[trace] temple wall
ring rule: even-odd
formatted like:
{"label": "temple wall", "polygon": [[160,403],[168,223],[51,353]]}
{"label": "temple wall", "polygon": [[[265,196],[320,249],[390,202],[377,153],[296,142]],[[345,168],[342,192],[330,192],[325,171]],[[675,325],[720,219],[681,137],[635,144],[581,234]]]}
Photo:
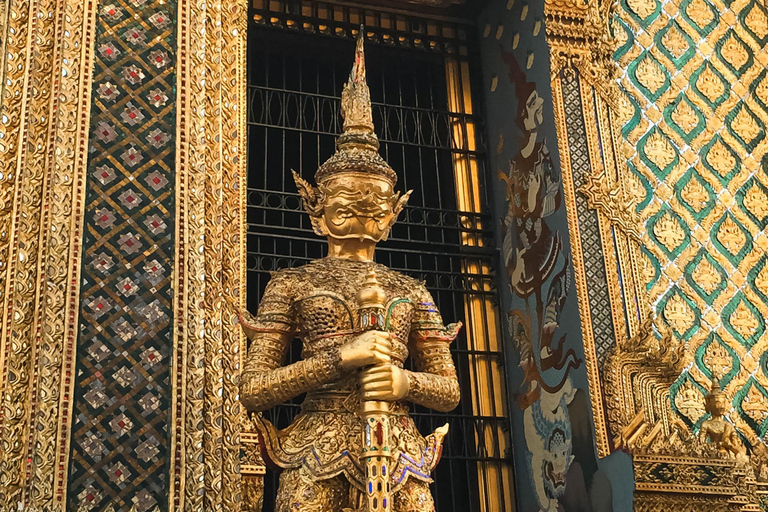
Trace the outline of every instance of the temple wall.
{"label": "temple wall", "polygon": [[768,124],[768,12],[762,2],[693,0],[665,2],[620,2],[612,25],[617,41],[614,57],[620,70],[617,82],[624,95],[619,118],[622,128],[622,149],[629,159],[628,190],[645,232],[642,247],[643,282],[653,311],[685,347],[685,368],[670,387],[670,404],[676,416],[696,433],[708,416],[702,402],[714,379],[730,398],[731,406],[727,416],[749,446],[763,444],[768,427],[768,369],[766,365],[768,290],[765,229],[768,224],[767,128]]}
{"label": "temple wall", "polygon": [[[609,2],[491,0],[478,20],[495,211],[503,272],[499,282],[506,320],[517,498],[520,511],[741,511],[768,501],[766,311],[766,260],[768,25],[764,4],[756,0],[626,0],[612,8]],[[245,1],[134,0],[0,1],[0,392],[0,510],[241,510],[242,492],[259,495],[254,434],[243,434],[247,463],[241,467],[241,431],[246,425],[237,395],[244,340],[237,327],[236,311],[244,306],[245,80]],[[697,432],[708,418],[703,397],[716,377],[731,400],[727,418],[750,451],[750,467],[698,440]],[[243,492],[241,475],[253,479]]]}
{"label": "temple wall", "polygon": [[[479,19],[484,76],[488,139],[496,213],[502,250],[502,282],[509,351],[513,353],[516,365],[509,364],[515,443],[516,488],[521,511],[552,510],[631,510],[633,483],[631,466],[627,456],[619,452],[604,459],[597,457],[588,365],[594,365],[594,334],[586,348],[573,262],[583,268],[584,263],[571,243],[568,216],[582,206],[568,189],[573,187],[572,170],[563,168],[553,102],[549,46],[547,42],[543,3],[492,2]],[[589,276],[592,281],[605,284],[600,247],[590,255],[598,263]],[[608,295],[603,296],[603,309],[593,313],[607,315],[607,327],[612,330]],[[588,163],[587,154],[571,153],[566,165],[579,158]],[[574,114],[572,122],[580,125],[584,140],[584,120]]]}
{"label": "temple wall", "polygon": [[0,510],[239,510],[241,500],[239,435],[243,421],[238,382],[244,339],[237,325],[237,312],[245,300],[240,288],[244,272],[243,222],[245,106],[245,2],[132,1],[3,2],[0,23],[4,51],[0,135],[0,306],[2,313],[0,340]]}

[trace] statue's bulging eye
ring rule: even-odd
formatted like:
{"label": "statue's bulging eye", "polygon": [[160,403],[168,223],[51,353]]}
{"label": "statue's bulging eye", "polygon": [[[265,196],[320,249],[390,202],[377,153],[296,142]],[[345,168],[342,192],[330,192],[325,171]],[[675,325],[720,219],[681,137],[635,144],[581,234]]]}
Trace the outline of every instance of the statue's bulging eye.
{"label": "statue's bulging eye", "polygon": [[339,208],[336,212],[336,214],[339,218],[346,219],[353,217],[353,212],[348,208]]}

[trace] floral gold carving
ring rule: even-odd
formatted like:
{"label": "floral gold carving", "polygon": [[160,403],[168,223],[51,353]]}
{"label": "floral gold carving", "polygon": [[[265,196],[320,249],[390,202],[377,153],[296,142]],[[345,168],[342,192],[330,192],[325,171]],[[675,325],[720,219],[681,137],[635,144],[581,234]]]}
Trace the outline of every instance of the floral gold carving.
{"label": "floral gold carving", "polygon": [[764,77],[758,84],[755,90],[755,94],[760,100],[763,104],[768,105],[768,77]]}
{"label": "floral gold carving", "polygon": [[755,331],[760,325],[758,320],[742,300],[739,303],[731,315],[729,320],[734,329],[743,337],[747,339],[753,335]]}
{"label": "floral gold carving", "polygon": [[640,204],[646,195],[646,191],[641,182],[639,177],[633,173],[631,173],[627,176],[627,180],[625,184],[628,197],[629,197],[634,205]]}
{"label": "floral gold carving", "polygon": [[750,56],[749,52],[742,42],[737,39],[733,33],[730,33],[724,41],[721,52],[725,60],[729,63],[736,69],[740,69],[748,63]]}
{"label": "floral gold carving", "polygon": [[752,186],[745,194],[743,202],[745,207],[756,217],[761,219],[767,217],[768,217],[768,196],[761,187]]}
{"label": "floral gold carving", "polygon": [[[707,258],[702,258],[698,265],[694,268],[691,276],[698,285],[708,294],[712,294],[718,287],[723,280],[717,270]],[[714,348],[714,344],[709,346]]]}
{"label": "floral gold carving", "polygon": [[655,94],[666,84],[666,76],[659,64],[648,56],[647,56],[638,64],[636,72],[639,82],[652,93]]}
{"label": "floral gold carving", "polygon": [[722,142],[721,139],[717,139],[707,153],[706,158],[707,163],[719,173],[721,177],[725,177],[736,167],[737,163],[736,158]]}
{"label": "floral gold carving", "polygon": [[680,246],[685,239],[686,235],[679,223],[667,210],[653,226],[653,230],[654,234],[665,247],[671,252]]}
{"label": "floral gold carving", "polygon": [[676,58],[681,58],[689,48],[689,45],[684,34],[678,26],[673,24],[661,39],[662,45]]}
{"label": "floral gold carving", "polygon": [[756,121],[748,112],[745,108],[741,108],[734,118],[731,125],[734,131],[748,144],[753,142],[760,134],[760,128]]}
{"label": "floral gold carving", "polygon": [[699,119],[695,111],[687,101],[680,101],[672,112],[671,117],[675,123],[687,133],[692,132],[697,126],[699,122]]}
{"label": "floral gold carving", "polygon": [[702,358],[706,367],[709,368],[713,375],[720,376],[728,374],[732,367],[732,359],[725,346],[719,343],[710,343],[707,347]]}
{"label": "floral gold carving", "polygon": [[654,13],[657,6],[657,0],[628,0],[627,4],[634,13],[642,19],[646,19]]}
{"label": "floral gold carving", "polygon": [[704,185],[698,179],[690,179],[682,189],[680,194],[682,199],[695,211],[698,213],[703,211],[710,199],[710,197]]}
{"label": "floral gold carving", "polygon": [[692,423],[696,423],[705,413],[705,408],[703,402],[703,393],[688,380],[679,391],[674,399],[677,407],[683,415],[687,417]]}
{"label": "floral gold carving", "polygon": [[679,294],[674,294],[667,302],[663,311],[664,317],[676,331],[682,333],[687,331],[694,325],[694,316],[693,312],[688,304]]}
{"label": "floral gold carving", "polygon": [[764,266],[758,274],[756,275],[754,283],[758,290],[764,294],[762,295],[768,296],[768,266]]}
{"label": "floral gold carving", "polygon": [[710,24],[714,19],[714,15],[708,6],[705,0],[693,0],[686,6],[685,11],[688,17],[694,21],[698,27],[703,28]]}
{"label": "floral gold carving", "polygon": [[725,218],[716,234],[717,240],[733,255],[738,254],[747,242],[747,236],[736,223],[730,215]]}
{"label": "floral gold carving", "polygon": [[663,169],[670,165],[675,160],[675,150],[669,140],[658,131],[654,131],[649,137],[646,142],[644,151],[649,160],[659,168]]}
{"label": "floral gold carving", "polygon": [[757,424],[761,424],[768,416],[768,405],[765,399],[754,386],[751,386],[744,399],[741,404],[742,408],[748,416],[754,420]]}
{"label": "floral gold carving", "polygon": [[768,16],[765,10],[755,7],[750,10],[744,20],[746,26],[759,37],[763,39],[768,37]]}
{"label": "floral gold carving", "polygon": [[640,259],[642,279],[642,283],[647,287],[653,278],[655,273],[654,268],[649,256],[646,252],[640,252]]}
{"label": "floral gold carving", "polygon": [[696,80],[695,84],[697,88],[709,101],[713,103],[725,93],[725,86],[720,78],[713,70],[710,66],[706,66]]}

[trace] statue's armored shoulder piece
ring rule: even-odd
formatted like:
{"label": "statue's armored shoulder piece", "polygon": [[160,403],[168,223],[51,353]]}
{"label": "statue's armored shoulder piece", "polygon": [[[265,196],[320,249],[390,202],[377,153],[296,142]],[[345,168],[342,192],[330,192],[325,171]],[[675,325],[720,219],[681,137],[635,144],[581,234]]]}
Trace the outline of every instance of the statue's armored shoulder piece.
{"label": "statue's armored shoulder piece", "polygon": [[293,308],[297,290],[301,283],[301,275],[292,268],[273,272],[260,302],[257,315],[253,316],[243,311],[240,320],[247,335],[251,339],[259,333],[270,332],[275,332],[288,334],[293,333],[295,326],[295,316]]}

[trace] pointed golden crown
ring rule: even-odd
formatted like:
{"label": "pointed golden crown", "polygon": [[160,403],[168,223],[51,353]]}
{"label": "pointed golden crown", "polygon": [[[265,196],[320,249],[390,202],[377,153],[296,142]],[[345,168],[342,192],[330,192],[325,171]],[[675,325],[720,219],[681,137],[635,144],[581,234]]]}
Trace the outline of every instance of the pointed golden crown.
{"label": "pointed golden crown", "polygon": [[315,175],[316,182],[320,183],[342,173],[358,173],[374,175],[389,180],[394,187],[397,181],[396,173],[379,154],[379,142],[374,130],[370,92],[367,84],[364,48],[364,28],[361,26],[356,45],[355,60],[348,81],[343,88],[341,102],[341,112],[343,120],[343,132],[336,140],[336,153],[320,166]]}

